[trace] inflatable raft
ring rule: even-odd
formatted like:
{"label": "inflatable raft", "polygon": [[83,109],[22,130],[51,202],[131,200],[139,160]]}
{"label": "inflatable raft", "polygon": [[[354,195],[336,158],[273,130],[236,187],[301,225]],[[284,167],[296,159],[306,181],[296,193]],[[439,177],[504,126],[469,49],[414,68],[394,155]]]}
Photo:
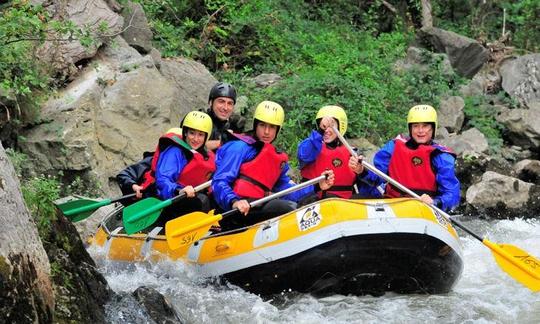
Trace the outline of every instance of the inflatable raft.
{"label": "inflatable raft", "polygon": [[463,268],[463,258],[458,236],[451,224],[424,204],[414,199],[346,200],[334,198],[319,201],[273,219],[248,227],[225,233],[210,234],[195,243],[173,251],[169,249],[165,236],[159,227],[150,229],[148,233],[125,234],[121,225],[121,209],[117,209],[105,218],[89,243],[103,247],[103,255],[109,260],[135,262],[157,262],[165,258],[182,259],[192,264],[201,275],[207,277],[221,277],[251,292],[266,295],[292,290],[320,295],[332,294],[379,295],[389,291],[401,293],[423,293],[436,294],[449,292],[459,278]]}

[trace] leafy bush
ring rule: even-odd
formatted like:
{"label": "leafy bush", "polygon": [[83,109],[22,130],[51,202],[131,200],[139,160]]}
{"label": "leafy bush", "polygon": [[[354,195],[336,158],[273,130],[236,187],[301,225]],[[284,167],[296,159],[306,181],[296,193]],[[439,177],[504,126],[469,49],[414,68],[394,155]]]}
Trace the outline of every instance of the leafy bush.
{"label": "leafy bush", "polygon": [[30,179],[22,183],[22,192],[27,206],[37,225],[40,237],[44,238],[48,237],[51,223],[56,219],[56,208],[52,202],[59,199],[60,183],[55,177],[41,175]]}
{"label": "leafy bush", "polygon": [[475,127],[486,136],[489,146],[491,151],[495,153],[502,147],[503,143],[502,135],[503,125],[494,118],[493,107],[486,103],[485,97],[480,96],[466,97],[464,111],[467,122],[466,123],[466,127]]}

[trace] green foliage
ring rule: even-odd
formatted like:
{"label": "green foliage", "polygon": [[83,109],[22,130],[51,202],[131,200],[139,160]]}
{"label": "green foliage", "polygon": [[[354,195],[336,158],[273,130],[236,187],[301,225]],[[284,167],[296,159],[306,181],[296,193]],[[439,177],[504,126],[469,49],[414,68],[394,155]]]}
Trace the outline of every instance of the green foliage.
{"label": "green foliage", "polygon": [[502,147],[503,143],[502,135],[503,125],[501,124],[495,119],[493,111],[494,108],[486,103],[485,97],[479,96],[474,96],[465,98],[465,106],[464,111],[467,122],[466,125],[468,128],[472,127],[476,128],[485,135],[488,141],[490,149],[493,153],[497,152]]}
{"label": "green foliage", "polygon": [[60,183],[57,178],[49,176],[41,175],[23,182],[22,187],[22,192],[27,206],[37,225],[39,233],[41,238],[47,238],[51,228],[51,222],[56,221],[56,209],[53,203],[55,200],[59,199]]}
{"label": "green foliage", "polygon": [[29,160],[27,155],[21,152],[16,151],[11,148],[6,148],[5,151],[10,161],[14,167],[16,173],[19,178],[23,177],[23,172],[28,166]]}

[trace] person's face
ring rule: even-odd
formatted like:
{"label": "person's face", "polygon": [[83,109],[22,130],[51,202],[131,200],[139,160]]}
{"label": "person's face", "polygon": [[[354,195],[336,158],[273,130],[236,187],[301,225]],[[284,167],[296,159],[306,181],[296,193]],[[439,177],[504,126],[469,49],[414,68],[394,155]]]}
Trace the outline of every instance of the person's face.
{"label": "person's face", "polygon": [[259,140],[265,143],[271,143],[276,137],[278,126],[270,124],[263,122],[258,122],[256,128],[256,135]]}
{"label": "person's face", "polygon": [[429,143],[432,139],[433,135],[433,129],[432,124],[428,123],[413,123],[411,126],[411,135],[414,140],[419,144],[425,144]]}
{"label": "person's face", "polygon": [[323,117],[320,123],[320,127],[323,131],[323,142],[328,144],[329,143],[333,142],[337,137],[333,129],[333,127],[337,127],[337,124],[335,120],[331,117]]}
{"label": "person's face", "polygon": [[192,129],[188,129],[186,133],[187,138],[186,140],[189,145],[194,149],[196,150],[198,149],[204,144],[206,133],[196,130]]}
{"label": "person's face", "polygon": [[212,102],[212,109],[214,113],[220,120],[225,121],[229,119],[234,110],[234,101],[232,98],[224,97],[216,97]]}

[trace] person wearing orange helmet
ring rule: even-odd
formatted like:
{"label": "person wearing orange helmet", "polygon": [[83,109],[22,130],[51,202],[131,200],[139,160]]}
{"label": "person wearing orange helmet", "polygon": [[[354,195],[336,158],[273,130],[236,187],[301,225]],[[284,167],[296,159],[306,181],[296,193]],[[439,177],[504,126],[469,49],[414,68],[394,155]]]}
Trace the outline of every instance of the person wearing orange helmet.
{"label": "person wearing orange helmet", "polygon": [[[450,210],[460,203],[460,183],[455,174],[455,155],[452,150],[435,142],[434,139],[437,127],[437,113],[431,105],[416,105],[409,110],[407,121],[409,132],[409,136],[400,135],[385,144],[376,154],[374,158],[375,167],[406,187],[417,193],[424,202],[435,205],[443,210]],[[401,197],[405,195],[399,189],[388,183],[384,195],[388,197]],[[364,173],[360,176],[365,180],[373,184],[382,183],[382,179],[370,171]]]}

